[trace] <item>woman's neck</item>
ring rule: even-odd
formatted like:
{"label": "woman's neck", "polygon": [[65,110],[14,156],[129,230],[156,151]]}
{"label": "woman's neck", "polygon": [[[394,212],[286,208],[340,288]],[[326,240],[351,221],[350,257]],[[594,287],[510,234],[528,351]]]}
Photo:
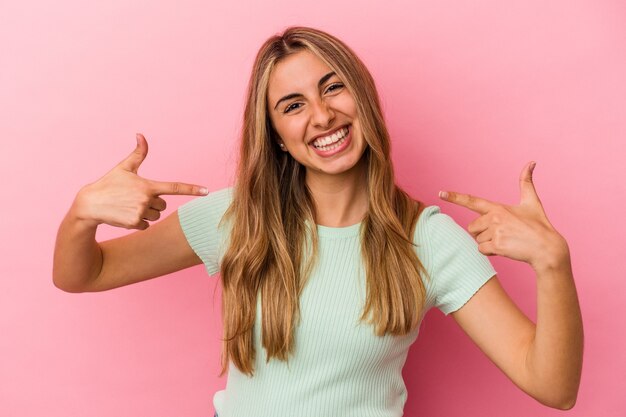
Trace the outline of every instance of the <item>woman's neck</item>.
{"label": "woman's neck", "polygon": [[315,206],[316,224],[331,227],[343,227],[352,225],[361,222],[366,213],[368,206],[367,175],[367,161],[363,158],[351,169],[341,174],[331,175],[307,170],[306,182],[311,192]]}

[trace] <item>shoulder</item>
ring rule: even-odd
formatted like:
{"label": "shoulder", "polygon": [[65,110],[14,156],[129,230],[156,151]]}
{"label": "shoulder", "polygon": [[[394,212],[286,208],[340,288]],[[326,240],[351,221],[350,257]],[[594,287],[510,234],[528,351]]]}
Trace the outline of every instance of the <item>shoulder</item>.
{"label": "shoulder", "polygon": [[233,187],[228,187],[209,192],[207,196],[198,197],[182,205],[178,209],[178,214],[181,226],[187,237],[204,234],[208,231],[212,233],[217,229],[226,211],[232,202],[233,192]]}
{"label": "shoulder", "polygon": [[452,239],[461,235],[467,235],[467,233],[453,218],[446,214],[441,212],[441,207],[434,205],[430,206],[426,206],[421,212],[416,223],[413,238],[415,244],[439,244],[448,239]]}
{"label": "shoulder", "polygon": [[448,262],[453,258],[472,256],[479,252],[477,244],[471,235],[450,216],[441,212],[440,206],[426,206],[419,217],[414,232],[413,240],[422,257],[434,269]]}
{"label": "shoulder", "polygon": [[204,263],[208,273],[212,275],[219,271],[219,261],[223,247],[228,235],[228,229],[223,228],[222,219],[232,201],[233,193],[233,186],[210,192],[207,196],[198,197],[184,204],[177,209],[181,228],[190,246]]}
{"label": "shoulder", "polygon": [[430,278],[427,286],[432,297],[434,305],[447,314],[461,307],[495,272],[488,259],[479,252],[477,244],[473,237],[450,216],[442,212],[438,206],[428,206],[422,212],[417,222],[414,235],[414,241],[418,255]]}

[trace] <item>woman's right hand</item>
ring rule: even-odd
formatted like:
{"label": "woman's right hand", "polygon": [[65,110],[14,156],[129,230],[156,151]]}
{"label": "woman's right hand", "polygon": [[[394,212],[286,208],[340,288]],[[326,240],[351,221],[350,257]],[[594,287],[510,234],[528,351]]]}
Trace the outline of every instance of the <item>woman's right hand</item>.
{"label": "woman's right hand", "polygon": [[162,211],[166,209],[166,201],[159,196],[164,195],[189,195],[200,196],[208,194],[208,190],[202,186],[176,182],[163,182],[148,180],[136,174],[148,151],[148,143],[142,134],[137,134],[137,147],[130,155],[97,181],[82,188],[79,192],[72,206],[71,211],[75,217],[94,227],[103,223],[118,227],[143,230],[149,227],[149,221],[158,220]]}
{"label": "woman's right hand", "polygon": [[174,272],[201,263],[200,259],[187,243],[176,212],[172,213],[145,232],[128,234],[124,236],[99,243],[95,239],[97,226],[103,223],[123,228],[144,230],[149,227],[149,222],[158,220],[166,205],[160,195],[207,195],[207,190],[201,186],[175,182],[157,182],[137,176],[137,171],[147,154],[148,146],[144,136],[137,133],[137,147],[130,155],[97,181],[82,188],[79,192],[59,228],[54,254],[53,281],[58,288],[70,292],[101,291],[126,285]]}

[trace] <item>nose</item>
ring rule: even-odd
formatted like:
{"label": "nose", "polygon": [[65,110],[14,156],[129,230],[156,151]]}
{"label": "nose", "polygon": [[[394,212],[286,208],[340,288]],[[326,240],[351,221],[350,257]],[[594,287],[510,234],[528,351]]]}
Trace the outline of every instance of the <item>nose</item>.
{"label": "nose", "polygon": [[317,127],[326,128],[331,125],[335,117],[335,114],[332,108],[323,100],[317,100],[311,104],[312,110],[311,119],[311,123]]}

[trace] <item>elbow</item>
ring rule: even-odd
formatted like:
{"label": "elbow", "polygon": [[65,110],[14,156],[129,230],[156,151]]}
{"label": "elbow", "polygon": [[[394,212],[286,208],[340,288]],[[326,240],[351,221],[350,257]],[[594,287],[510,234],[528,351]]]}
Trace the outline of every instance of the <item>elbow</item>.
{"label": "elbow", "polygon": [[550,406],[553,408],[564,411],[570,410],[575,406],[576,402],[576,398],[572,398],[570,399],[566,399],[555,404]]}
{"label": "elbow", "polygon": [[564,393],[547,398],[536,398],[539,402],[546,406],[556,409],[565,411],[570,410],[575,406],[577,399],[577,391],[570,393]]}
{"label": "elbow", "polygon": [[84,287],[75,283],[73,283],[69,280],[64,279],[55,274],[53,274],[52,282],[55,287],[65,292],[70,293],[80,293],[86,291]]}
{"label": "elbow", "polygon": [[579,387],[579,380],[570,379],[570,380],[566,382],[564,381],[544,380],[541,385],[536,385],[533,389],[526,391],[527,394],[541,404],[551,408],[565,411],[570,410],[575,406],[577,399]]}
{"label": "elbow", "polygon": [[69,286],[65,284],[53,279],[53,283],[55,287],[65,292],[70,293],[77,293],[84,292],[80,289],[75,287]]}
{"label": "elbow", "polygon": [[575,406],[577,398],[577,393],[574,393],[574,394],[562,399],[562,401],[555,407],[554,408],[565,411],[570,410]]}

